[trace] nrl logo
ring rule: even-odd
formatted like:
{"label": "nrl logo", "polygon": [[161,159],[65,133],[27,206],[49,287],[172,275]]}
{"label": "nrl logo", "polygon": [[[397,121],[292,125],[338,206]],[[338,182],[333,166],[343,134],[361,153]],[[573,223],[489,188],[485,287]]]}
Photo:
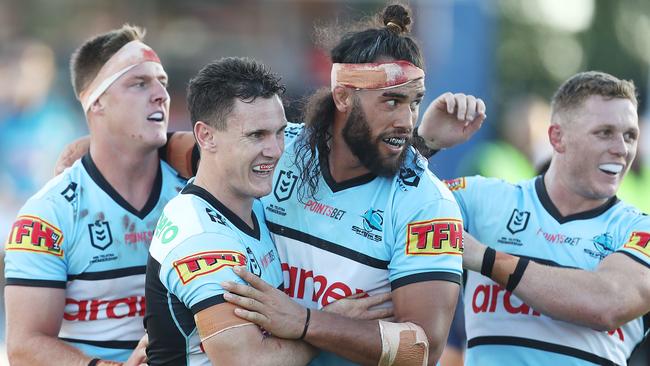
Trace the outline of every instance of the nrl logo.
{"label": "nrl logo", "polygon": [[297,180],[297,175],[291,171],[287,171],[281,170],[275,185],[274,191],[274,195],[278,202],[284,201],[290,198],[292,194],[296,184]]}
{"label": "nrl logo", "polygon": [[112,236],[110,228],[108,221],[102,221],[98,220],[93,223],[88,225],[90,236],[92,246],[99,249],[104,250],[112,244]]}
{"label": "nrl logo", "polygon": [[510,233],[514,234],[525,230],[527,226],[530,216],[530,212],[526,211],[521,211],[514,209],[512,214],[507,224],[507,228]]}
{"label": "nrl logo", "polygon": [[401,168],[399,174],[399,178],[404,185],[408,186],[417,187],[419,183],[420,179],[420,178],[417,173],[417,172],[410,168],[403,168],[405,167]]}

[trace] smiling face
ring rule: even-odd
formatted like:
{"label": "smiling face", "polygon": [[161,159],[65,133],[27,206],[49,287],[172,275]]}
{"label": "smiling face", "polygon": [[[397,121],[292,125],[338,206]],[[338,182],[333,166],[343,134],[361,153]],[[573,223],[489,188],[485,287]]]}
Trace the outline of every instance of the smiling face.
{"label": "smiling face", "polygon": [[103,119],[92,127],[101,130],[101,134],[117,144],[129,144],[129,146],[143,146],[147,148],[157,148],[164,145],[166,141],[170,100],[167,90],[167,75],[160,63],[150,62],[145,62],[131,69],[113,83],[90,109],[94,110],[101,106],[98,112]]}
{"label": "smiling face", "polygon": [[563,113],[560,124],[551,128],[559,128],[560,136],[559,142],[554,147],[556,152],[554,158],[559,167],[559,178],[565,181],[565,186],[581,197],[591,200],[602,200],[614,197],[623,178],[629,169],[636,154],[639,133],[638,118],[635,106],[629,99],[620,98],[606,99],[601,96],[593,95],[586,99],[581,106]]}
{"label": "smiling face", "polygon": [[420,103],[424,94],[424,85],[422,80],[416,80],[408,84],[399,87],[383,90],[359,90],[355,92],[353,105],[342,132],[343,137],[349,148],[363,166],[376,175],[387,176],[393,175],[399,170],[411,141],[412,132],[418,116]]}
{"label": "smiling face", "polygon": [[242,199],[258,198],[271,193],[273,174],[276,165],[284,149],[284,130],[287,124],[281,99],[275,94],[272,98],[257,97],[253,102],[242,102],[239,98],[235,101],[233,111],[228,115],[225,131],[214,130],[216,149],[211,159],[214,160],[212,167],[219,170],[218,177],[225,177],[223,181],[225,194]]}

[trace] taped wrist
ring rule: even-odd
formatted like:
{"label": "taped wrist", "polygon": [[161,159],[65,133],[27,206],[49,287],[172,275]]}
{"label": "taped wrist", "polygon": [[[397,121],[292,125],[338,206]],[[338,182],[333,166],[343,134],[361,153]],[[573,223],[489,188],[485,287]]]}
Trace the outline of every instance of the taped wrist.
{"label": "taped wrist", "polygon": [[411,365],[426,366],[428,361],[429,345],[426,334],[421,327],[413,323],[394,323],[379,320],[379,324],[382,343],[382,352],[378,366],[407,365]]}

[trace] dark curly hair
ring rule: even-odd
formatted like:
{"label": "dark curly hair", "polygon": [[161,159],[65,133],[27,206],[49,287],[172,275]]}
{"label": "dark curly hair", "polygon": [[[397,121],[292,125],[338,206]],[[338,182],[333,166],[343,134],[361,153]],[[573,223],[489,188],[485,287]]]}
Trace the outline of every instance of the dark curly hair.
{"label": "dark curly hair", "polygon": [[[333,63],[372,63],[383,57],[408,61],[419,67],[424,69],[424,61],[418,44],[409,34],[409,27],[412,23],[407,6],[396,4],[385,8],[381,16],[372,21],[368,28],[346,33],[332,49],[330,55]],[[301,136],[298,142],[295,163],[300,172],[299,196],[301,201],[316,197],[320,172],[317,157],[326,158],[329,154],[329,142],[332,138],[330,127],[334,118],[335,106],[331,91],[328,87],[319,90],[309,98],[305,108],[304,117],[306,131]]]}

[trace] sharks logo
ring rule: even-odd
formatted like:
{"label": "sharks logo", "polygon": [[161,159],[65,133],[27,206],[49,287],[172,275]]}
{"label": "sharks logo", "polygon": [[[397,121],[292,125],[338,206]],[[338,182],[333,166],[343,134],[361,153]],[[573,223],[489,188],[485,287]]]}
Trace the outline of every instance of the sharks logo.
{"label": "sharks logo", "polygon": [[368,231],[372,230],[381,231],[383,224],[383,210],[378,210],[368,209],[362,216],[364,229],[368,230]]}
{"label": "sharks logo", "polygon": [[596,236],[592,239],[595,248],[603,255],[608,255],[614,251],[613,244],[613,236],[609,233],[605,233]]}

